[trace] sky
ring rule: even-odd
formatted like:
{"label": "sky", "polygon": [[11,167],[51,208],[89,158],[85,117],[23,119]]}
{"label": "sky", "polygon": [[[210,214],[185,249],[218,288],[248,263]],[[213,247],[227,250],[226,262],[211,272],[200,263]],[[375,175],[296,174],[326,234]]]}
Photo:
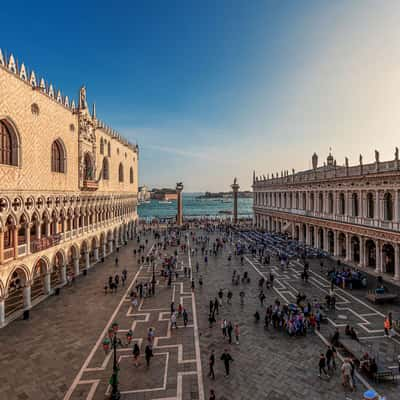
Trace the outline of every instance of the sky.
{"label": "sky", "polygon": [[400,142],[400,2],[368,0],[269,1],[207,0],[78,1],[60,2],[43,0],[39,2],[26,1],[6,2],[1,6],[0,47],[60,89],[64,95],[77,99],[80,85],[86,84],[88,103],[96,102],[97,116],[130,140],[139,144],[139,184],[151,187],[173,187],[177,181],[183,181],[186,191],[228,191],[235,175],[242,189],[251,189],[253,169],[259,175],[293,168],[297,171],[311,167],[311,155],[316,152],[322,165],[331,147],[338,164],[343,164],[346,155],[354,165],[362,152],[365,163],[373,160],[375,149],[380,150],[380,160],[394,159],[394,149]]}

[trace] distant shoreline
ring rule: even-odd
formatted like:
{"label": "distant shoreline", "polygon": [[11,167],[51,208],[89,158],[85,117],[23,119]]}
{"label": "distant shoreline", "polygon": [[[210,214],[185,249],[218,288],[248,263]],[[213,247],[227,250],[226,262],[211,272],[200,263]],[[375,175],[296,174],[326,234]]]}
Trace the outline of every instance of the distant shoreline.
{"label": "distant shoreline", "polygon": [[[198,199],[212,199],[219,198],[224,199],[229,199],[233,198],[232,192],[219,192],[215,193],[209,192],[207,192],[203,195],[197,196]],[[239,190],[238,194],[238,198],[253,198],[253,193],[250,191],[244,191],[240,192]]]}

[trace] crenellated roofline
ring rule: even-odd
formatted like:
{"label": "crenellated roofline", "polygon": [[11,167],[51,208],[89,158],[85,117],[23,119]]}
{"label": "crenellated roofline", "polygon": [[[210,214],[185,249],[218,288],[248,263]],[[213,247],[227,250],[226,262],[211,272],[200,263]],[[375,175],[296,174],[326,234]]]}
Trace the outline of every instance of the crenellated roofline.
{"label": "crenellated roofline", "polygon": [[[17,60],[11,52],[9,56],[0,48],[0,68],[4,70],[18,78],[33,89],[38,91],[42,94],[54,101],[59,105],[67,109],[72,113],[76,113],[78,110],[74,99],[70,100],[68,96],[63,96],[61,90],[55,88],[52,83],[47,83],[43,77],[39,79],[36,75],[33,69],[30,72],[23,62],[20,65]],[[123,145],[128,147],[135,152],[138,153],[138,145],[130,142],[126,139],[118,132],[102,121],[97,119],[96,120],[97,124],[96,128],[100,129],[112,138],[118,141]],[[95,113],[93,118],[96,118]]]}

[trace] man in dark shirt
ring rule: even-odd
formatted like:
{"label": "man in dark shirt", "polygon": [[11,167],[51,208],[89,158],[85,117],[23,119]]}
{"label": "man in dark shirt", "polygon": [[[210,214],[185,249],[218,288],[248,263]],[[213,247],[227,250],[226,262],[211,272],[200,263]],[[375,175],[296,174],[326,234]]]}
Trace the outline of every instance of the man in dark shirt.
{"label": "man in dark shirt", "polygon": [[233,360],[229,353],[227,349],[225,349],[223,355],[222,353],[221,359],[224,363],[226,374],[226,376],[229,376],[230,362],[234,361]]}
{"label": "man in dark shirt", "polygon": [[209,359],[209,372],[208,376],[212,379],[215,380],[215,376],[214,369],[215,359],[214,350],[212,350]]}

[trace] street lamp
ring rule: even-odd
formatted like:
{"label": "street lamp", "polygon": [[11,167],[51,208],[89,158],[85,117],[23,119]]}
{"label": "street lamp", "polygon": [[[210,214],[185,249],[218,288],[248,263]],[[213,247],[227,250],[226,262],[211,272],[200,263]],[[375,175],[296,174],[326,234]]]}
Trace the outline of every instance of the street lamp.
{"label": "street lamp", "polygon": [[112,387],[111,398],[113,400],[119,400],[120,398],[120,393],[118,387],[118,375],[119,369],[117,361],[117,352],[118,338],[117,340],[118,325],[115,321],[112,326],[114,332],[113,333],[112,343],[114,355],[113,360],[113,373],[110,380],[110,383]]}

